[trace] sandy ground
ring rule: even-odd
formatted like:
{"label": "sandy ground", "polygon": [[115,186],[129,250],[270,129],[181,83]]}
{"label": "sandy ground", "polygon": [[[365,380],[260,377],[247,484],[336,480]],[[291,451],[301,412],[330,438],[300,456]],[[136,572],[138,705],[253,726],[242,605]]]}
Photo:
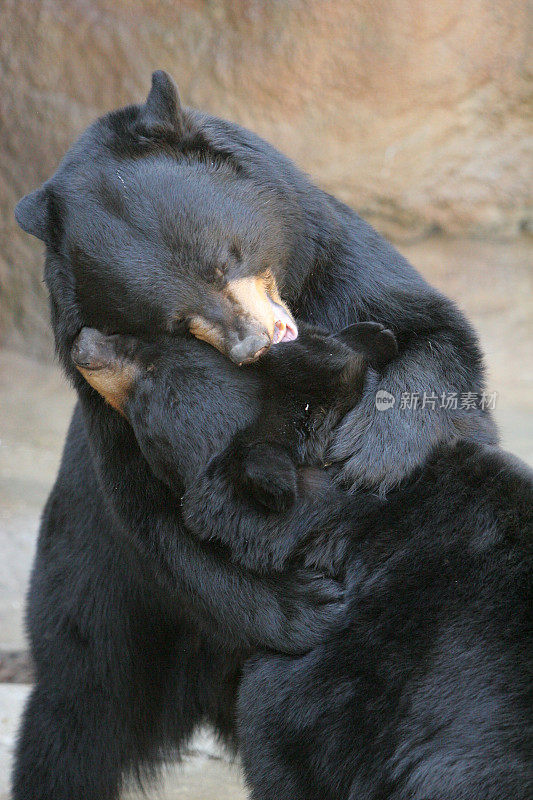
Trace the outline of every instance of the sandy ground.
{"label": "sandy ground", "polygon": [[[533,244],[531,240],[507,243],[434,239],[400,248],[430,281],[458,301],[479,331],[489,370],[489,390],[497,392],[496,416],[501,428],[503,445],[533,465]],[[34,548],[40,512],[56,473],[62,445],[74,399],[56,365],[39,365],[15,352],[0,352],[0,651],[20,651],[26,648],[23,625],[23,604]],[[159,790],[147,793],[149,797],[165,800],[238,800],[246,796],[237,768],[229,765],[213,744],[207,733],[192,746],[191,754],[182,767],[170,769]],[[0,688],[0,800],[7,800],[9,762],[19,715],[28,687],[4,683]],[[128,800],[139,795],[128,794]]]}

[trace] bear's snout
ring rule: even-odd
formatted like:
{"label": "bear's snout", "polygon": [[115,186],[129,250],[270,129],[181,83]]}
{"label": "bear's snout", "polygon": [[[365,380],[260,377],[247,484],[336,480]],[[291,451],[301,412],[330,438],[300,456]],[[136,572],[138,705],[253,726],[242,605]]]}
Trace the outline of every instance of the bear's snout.
{"label": "bear's snout", "polygon": [[236,344],[230,349],[228,355],[233,362],[239,365],[250,363],[256,360],[265,352],[269,349],[271,342],[269,337],[266,333],[257,335],[252,334]]}
{"label": "bear's snout", "polygon": [[214,346],[238,365],[254,362],[273,344],[292,341],[298,337],[297,325],[290,311],[280,297],[274,277],[269,270],[259,275],[251,276],[227,281],[222,291],[211,297],[216,313],[199,308],[199,313],[192,315],[189,321],[189,331],[198,338]]}

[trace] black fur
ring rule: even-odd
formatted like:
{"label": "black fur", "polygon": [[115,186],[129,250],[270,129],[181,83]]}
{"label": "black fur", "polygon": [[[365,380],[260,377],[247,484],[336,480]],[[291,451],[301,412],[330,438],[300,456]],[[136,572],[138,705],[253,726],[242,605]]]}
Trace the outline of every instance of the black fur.
{"label": "black fur", "polygon": [[[127,421],[108,406],[75,370],[69,353],[83,325],[150,338],[171,335],[195,306],[216,314],[218,298],[212,268],[222,261],[253,275],[268,263],[286,300],[298,316],[332,331],[355,322],[375,319],[395,331],[400,356],[369,382],[359,405],[347,415],[333,438],[327,460],[342,462],[352,484],[392,487],[440,443],[455,439],[458,430],[476,440],[496,441],[489,414],[437,409],[413,418],[396,408],[386,415],[375,411],[374,391],[482,391],[482,364],[474,333],[454,306],[431,287],[377,233],[348,208],[312,185],[287,159],[257,137],[235,125],[179,106],[164,79],[156,78],[148,105],[130,107],[108,114],[86,130],[45,185],[21,201],[15,213],[22,227],[46,241],[45,275],[58,354],[80,397],[67,438],[61,469],[44,512],[28,601],[28,627],[38,676],[21,728],[14,774],[14,800],[116,800],[123,776],[151,767],[165,752],[178,752],[199,722],[210,721],[224,738],[233,740],[236,694],[244,657],[260,648],[301,654],[315,645],[344,610],[338,584],[305,569],[258,576],[235,564],[220,545],[200,541],[184,527],[176,494],[152,474]],[[230,392],[232,365],[209,350],[209,359],[217,359],[217,373],[204,387],[200,382],[205,345],[182,341],[183,382],[177,399],[186,419],[208,437],[211,403],[240,408],[237,429],[254,417]],[[184,464],[196,456],[185,444],[179,455]]]}
{"label": "black fur", "polygon": [[[323,474],[321,492],[308,490],[309,473],[297,479],[296,463],[321,469],[335,425],[362,397],[370,364],[378,360],[384,367],[386,340],[389,360],[397,354],[394,336],[377,323],[358,323],[333,336],[300,322],[300,338],[290,344],[273,346],[257,363],[245,369],[228,370],[224,361],[206,345],[188,343],[175,337],[159,338],[156,346],[130,336],[105,336],[86,327],[75,342],[72,356],[78,365],[91,368],[97,377],[105,370],[108,389],[111,380],[119,384],[124,374],[136,375],[121,410],[132,426],[140,448],[152,472],[178,496],[186,525],[197,537],[226,546],[232,559],[245,568],[266,573],[283,569],[291,553],[312,529],[322,529],[337,518],[340,494],[334,485],[333,472],[341,483],[342,468]],[[210,398],[203,410],[208,419],[196,409],[205,396]],[[269,514],[265,510],[288,511],[284,516]]]}
{"label": "black fur", "polygon": [[[247,777],[256,800],[379,800],[494,800],[530,798],[532,790],[533,721],[530,696],[533,662],[531,619],[531,537],[533,533],[533,475],[523,464],[492,447],[464,440],[439,445],[386,499],[363,491],[347,495],[323,472],[320,484],[294,486],[293,505],[284,515],[258,509],[247,492],[278,512],[278,489],[293,486],[285,471],[297,461],[313,465],[323,452],[337,418],[360,399],[368,364],[377,357],[384,367],[383,338],[388,342],[388,358],[395,356],[395,340],[379,326],[365,324],[343,331],[339,340],[301,326],[299,342],[277,346],[252,368],[234,374],[246,400],[245,385],[259,377],[263,397],[254,420],[220,453],[229,427],[223,408],[211,408],[211,429],[222,435],[202,441],[202,430],[183,430],[173,397],[181,376],[171,341],[164,357],[153,360],[142,342],[130,343],[127,355],[141,366],[124,411],[152,468],[170,487],[184,483],[183,507],[187,524],[200,537],[224,542],[238,563],[259,570],[312,567],[346,580],[350,602],[342,620],[315,650],[299,659],[282,656],[256,656],[247,663],[239,702],[240,742]],[[184,444],[200,457],[189,474],[179,454]],[[243,485],[241,470],[253,454],[253,473]],[[120,351],[121,337],[112,337]]]}
{"label": "black fur", "polygon": [[494,448],[463,441],[440,446],[406,482],[383,502],[356,496],[342,506],[342,519],[309,549],[306,563],[332,562],[332,554],[346,571],[350,603],[343,622],[316,649],[299,658],[264,655],[248,661],[239,698],[241,753],[254,800],[500,800],[530,798],[533,793],[533,725],[531,699],[533,648],[531,620],[531,538],[533,531],[533,477],[524,466]]}

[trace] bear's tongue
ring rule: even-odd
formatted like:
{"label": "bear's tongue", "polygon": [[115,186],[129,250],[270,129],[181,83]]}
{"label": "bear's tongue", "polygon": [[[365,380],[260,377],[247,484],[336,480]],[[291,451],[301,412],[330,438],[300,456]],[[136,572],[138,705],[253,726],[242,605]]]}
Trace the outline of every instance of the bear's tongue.
{"label": "bear's tongue", "polygon": [[298,329],[294,320],[288,311],[276,302],[269,298],[274,310],[276,322],[272,342],[274,344],[285,342],[294,341],[298,336]]}

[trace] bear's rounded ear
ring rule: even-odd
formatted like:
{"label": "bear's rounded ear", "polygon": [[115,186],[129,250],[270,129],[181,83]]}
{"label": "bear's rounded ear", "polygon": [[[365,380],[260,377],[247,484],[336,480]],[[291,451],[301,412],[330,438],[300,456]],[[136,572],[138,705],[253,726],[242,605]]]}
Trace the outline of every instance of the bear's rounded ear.
{"label": "bear's rounded ear", "polygon": [[48,197],[46,188],[42,187],[30,193],[21,199],[15,208],[14,214],[17,222],[23,230],[46,242],[48,237],[49,223]]}
{"label": "bear's rounded ear", "polygon": [[152,86],[145,103],[141,108],[137,122],[137,127],[144,132],[155,136],[170,133],[182,133],[184,126],[184,117],[177,88],[171,77],[165,71],[159,70],[152,73]]}

